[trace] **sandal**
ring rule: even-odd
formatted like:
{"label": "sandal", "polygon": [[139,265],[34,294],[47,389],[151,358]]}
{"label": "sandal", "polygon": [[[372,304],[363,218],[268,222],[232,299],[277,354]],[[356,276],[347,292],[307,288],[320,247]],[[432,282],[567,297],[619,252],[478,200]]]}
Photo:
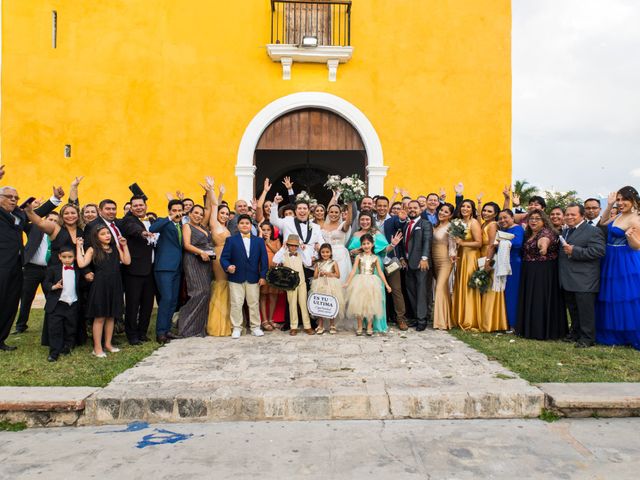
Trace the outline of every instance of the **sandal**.
{"label": "sandal", "polygon": [[356,329],[356,336],[361,336],[363,335],[363,331],[360,327],[360,329]]}
{"label": "sandal", "polygon": [[368,336],[372,336],[373,334],[372,326],[368,326],[366,331],[366,335]]}
{"label": "sandal", "polygon": [[330,328],[329,333],[332,334],[336,334],[337,332],[337,330],[335,326],[334,325],[330,326]]}
{"label": "sandal", "polygon": [[321,335],[325,333],[324,327],[318,326],[315,330],[316,334]]}
{"label": "sandal", "polygon": [[273,326],[268,322],[263,322],[261,325],[262,329],[265,331],[273,331]]}

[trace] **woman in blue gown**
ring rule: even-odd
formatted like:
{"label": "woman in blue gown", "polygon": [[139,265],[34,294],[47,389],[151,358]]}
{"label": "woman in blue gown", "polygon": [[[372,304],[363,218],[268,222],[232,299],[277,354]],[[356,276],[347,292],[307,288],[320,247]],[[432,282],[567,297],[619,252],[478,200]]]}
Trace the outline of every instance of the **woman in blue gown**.
{"label": "woman in blue gown", "polygon": [[[372,234],[374,238],[374,246],[373,251],[378,257],[380,261],[380,265],[384,267],[384,260],[388,251],[394,248],[388,243],[384,235],[377,231],[372,216],[367,212],[362,212],[359,218],[359,225],[360,229],[354,233],[347,246],[347,248],[353,257],[361,252],[360,247],[360,237],[366,233]],[[383,313],[382,317],[374,317],[373,322],[373,332],[387,332],[386,305],[386,292],[384,284],[381,281],[381,287],[383,291]],[[365,327],[369,320],[365,318]]]}
{"label": "woman in blue gown", "polygon": [[608,207],[601,218],[608,219],[614,200],[620,212],[616,219],[600,222],[608,225],[608,234],[606,252],[601,268],[601,285],[596,308],[596,338],[598,343],[609,345],[630,345],[640,350],[640,217],[637,212],[640,207],[640,198],[637,191],[632,187],[624,187],[615,194],[610,195]]}
{"label": "woman in blue gown", "polygon": [[499,225],[501,230],[514,235],[514,237],[511,241],[510,262],[512,273],[508,278],[505,289],[505,298],[507,318],[510,331],[515,328],[517,320],[517,314],[522,255],[522,248],[525,232],[521,225],[516,224],[513,212],[508,209],[500,211],[499,218]]}

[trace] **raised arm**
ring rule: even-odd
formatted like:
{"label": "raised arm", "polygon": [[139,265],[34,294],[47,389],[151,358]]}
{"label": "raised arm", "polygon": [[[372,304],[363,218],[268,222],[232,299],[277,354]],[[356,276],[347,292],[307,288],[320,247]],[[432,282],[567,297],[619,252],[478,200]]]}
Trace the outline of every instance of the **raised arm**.
{"label": "raised arm", "polygon": [[269,178],[265,178],[263,186],[263,190],[260,196],[257,201],[256,215],[256,219],[258,223],[262,223],[264,219],[264,213],[263,208],[268,192],[272,189],[272,185]]}
{"label": "raised arm", "polygon": [[68,202],[74,205],[79,206],[79,202],[78,189],[80,183],[84,177],[82,176],[78,176],[72,181],[69,193],[69,198]]}
{"label": "raised arm", "polygon": [[276,194],[272,204],[269,221],[273,225],[280,229],[284,229],[284,219],[280,219],[278,215],[279,205],[282,200],[282,196],[280,194]]}
{"label": "raised arm", "polygon": [[57,223],[51,222],[46,220],[40,216],[33,210],[39,207],[39,201],[34,201],[27,205],[24,209],[24,211],[28,218],[30,222],[34,225],[40,230],[51,237],[52,240],[56,238],[61,228]]}
{"label": "raised arm", "polygon": [[353,211],[354,203],[349,203],[347,206],[347,216],[344,222],[342,229],[345,233],[348,232],[351,227],[353,219]]}
{"label": "raised arm", "polygon": [[617,192],[611,192],[608,196],[608,203],[606,208],[602,214],[600,220],[599,225],[607,225],[615,220],[615,218],[611,219],[611,210],[616,201],[617,196]]}

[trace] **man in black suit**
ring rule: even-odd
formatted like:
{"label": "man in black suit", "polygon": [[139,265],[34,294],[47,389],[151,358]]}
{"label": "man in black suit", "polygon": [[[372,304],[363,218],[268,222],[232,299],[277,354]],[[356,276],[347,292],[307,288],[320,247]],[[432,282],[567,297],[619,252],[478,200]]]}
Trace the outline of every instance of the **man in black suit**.
{"label": "man in black suit", "polygon": [[[0,291],[1,295],[0,300],[0,350],[8,351],[15,350],[17,347],[5,345],[5,342],[9,334],[17,311],[23,284],[23,258],[24,254],[23,233],[29,231],[30,227],[25,214],[18,206],[19,197],[15,187],[2,187],[0,191]],[[43,217],[49,214],[56,206],[64,195],[64,190],[60,187],[54,188],[54,197],[37,209],[36,213]]]}
{"label": "man in black suit", "polygon": [[97,218],[85,226],[83,238],[86,246],[90,246],[91,234],[96,227],[104,225],[110,228],[112,236],[112,247],[118,247],[118,240],[122,235],[118,226],[117,213],[117,205],[115,201],[109,199],[105,199],[100,202],[98,212],[99,214]]}
{"label": "man in black suit", "polygon": [[595,301],[599,290],[600,274],[600,260],[605,254],[606,248],[604,235],[600,229],[587,223],[585,219],[585,208],[581,205],[573,203],[565,209],[565,221],[566,225],[561,238],[562,247],[559,253],[559,278],[564,297],[571,319],[571,330],[565,341],[576,342],[575,346],[579,348],[589,347],[595,344]]}
{"label": "man in black suit", "polygon": [[407,270],[406,279],[409,300],[417,319],[416,331],[422,331],[426,329],[432,302],[433,293],[431,287],[431,277],[429,273],[431,252],[432,226],[430,222],[421,217],[421,208],[418,200],[411,200],[408,205],[408,221],[404,227],[403,238],[401,243],[402,261]]}
{"label": "man in black suit", "polygon": [[153,272],[153,251],[155,243],[155,235],[148,231],[149,225],[146,219],[147,205],[144,196],[133,196],[130,201],[131,205],[130,211],[120,222],[120,229],[122,234],[127,240],[131,257],[131,264],[123,267],[123,275],[125,294],[125,331],[130,345],[139,345],[144,341],[148,341],[147,332],[152,312],[155,293],[155,284]]}
{"label": "man in black suit", "polygon": [[[406,317],[406,306],[404,296],[402,289],[402,270],[398,269],[389,274],[385,271],[386,278],[392,289],[391,295],[393,308],[395,315],[395,319],[399,329],[405,332],[409,327]],[[393,237],[399,233],[403,234],[403,228],[406,223],[406,213],[401,210],[401,216],[393,215],[388,218],[384,221],[382,229],[386,239],[391,244]],[[387,258],[393,262],[401,258],[401,243],[391,251],[387,253]]]}

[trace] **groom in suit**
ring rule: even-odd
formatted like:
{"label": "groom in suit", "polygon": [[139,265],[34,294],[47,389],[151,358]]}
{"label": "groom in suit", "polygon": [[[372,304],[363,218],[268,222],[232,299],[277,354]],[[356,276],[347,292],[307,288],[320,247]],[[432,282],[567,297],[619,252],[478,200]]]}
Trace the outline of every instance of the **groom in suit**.
{"label": "groom in suit", "polygon": [[407,291],[410,303],[417,318],[416,331],[422,331],[426,329],[432,303],[433,292],[431,287],[432,277],[429,270],[431,253],[432,225],[428,220],[421,217],[421,208],[418,200],[411,200],[408,205],[408,219],[403,230],[403,239],[400,245],[403,266],[407,269],[406,277]]}
{"label": "groom in suit", "polygon": [[245,299],[248,306],[252,334],[259,337],[265,335],[260,327],[259,299],[260,291],[260,286],[265,285],[268,266],[268,258],[265,244],[263,239],[252,235],[252,219],[248,214],[239,215],[237,225],[240,232],[227,238],[220,259],[221,266],[228,275],[230,298],[230,310],[231,322],[233,327],[232,338],[236,339],[241,336],[243,325],[243,319],[242,310]]}
{"label": "groom in suit", "polygon": [[158,218],[149,228],[150,233],[160,233],[155,253],[154,273],[158,296],[158,306],[156,326],[156,339],[158,343],[167,343],[172,339],[179,338],[171,333],[171,322],[177,306],[180,287],[182,260],[182,228],[183,206],[181,201],[175,199],[168,202],[168,218]]}
{"label": "groom in suit", "polygon": [[575,342],[576,348],[583,348],[593,346],[595,342],[595,301],[599,290],[600,274],[600,260],[605,254],[606,249],[604,233],[598,227],[590,225],[585,220],[585,208],[579,204],[572,203],[565,209],[565,222],[566,226],[561,237],[562,247],[559,253],[559,278],[562,291],[571,319],[571,331],[564,341]]}

